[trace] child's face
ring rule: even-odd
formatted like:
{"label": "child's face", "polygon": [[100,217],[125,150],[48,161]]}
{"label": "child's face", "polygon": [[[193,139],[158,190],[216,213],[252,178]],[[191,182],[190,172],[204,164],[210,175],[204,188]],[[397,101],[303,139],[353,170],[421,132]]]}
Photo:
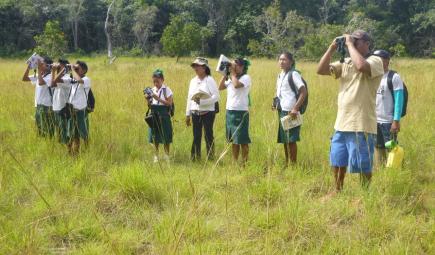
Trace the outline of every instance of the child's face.
{"label": "child's face", "polygon": [[163,83],[163,79],[162,78],[154,77],[153,78],[153,82],[154,86],[159,88],[161,87]]}
{"label": "child's face", "polygon": [[80,65],[76,65],[76,71],[79,76],[83,77],[85,75],[85,71],[84,70]]}

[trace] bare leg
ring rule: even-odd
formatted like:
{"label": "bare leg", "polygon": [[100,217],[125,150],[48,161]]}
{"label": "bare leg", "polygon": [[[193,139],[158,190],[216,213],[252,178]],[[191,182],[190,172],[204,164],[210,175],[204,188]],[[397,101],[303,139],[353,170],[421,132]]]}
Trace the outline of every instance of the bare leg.
{"label": "bare leg", "polygon": [[170,156],[169,155],[170,149],[170,144],[164,144],[164,148],[166,155]]}
{"label": "bare leg", "polygon": [[362,173],[360,176],[360,178],[361,184],[363,188],[368,188],[370,184],[372,175],[372,173]]}
{"label": "bare leg", "polygon": [[242,151],[242,164],[244,167],[248,159],[249,151],[249,144],[243,144],[241,145]]}
{"label": "bare leg", "polygon": [[385,165],[387,157],[386,150],[387,149],[379,148],[375,148],[375,158],[376,168],[378,168],[384,165]]}
{"label": "bare leg", "polygon": [[232,144],[232,151],[233,159],[236,163],[238,160],[240,149],[240,145],[238,144]]}
{"label": "bare leg", "polygon": [[76,156],[77,156],[80,150],[80,139],[73,139],[71,145],[71,155]]}
{"label": "bare leg", "polygon": [[346,173],[346,167],[334,167],[334,174],[336,186],[336,191],[339,192],[343,189],[345,175]]}
{"label": "bare leg", "polygon": [[285,160],[285,167],[287,167],[289,163],[289,159],[290,155],[289,154],[289,149],[288,144],[284,143]]}
{"label": "bare leg", "polygon": [[288,144],[289,150],[289,156],[291,163],[296,163],[297,159],[297,145],[294,141],[294,143],[290,143]]}

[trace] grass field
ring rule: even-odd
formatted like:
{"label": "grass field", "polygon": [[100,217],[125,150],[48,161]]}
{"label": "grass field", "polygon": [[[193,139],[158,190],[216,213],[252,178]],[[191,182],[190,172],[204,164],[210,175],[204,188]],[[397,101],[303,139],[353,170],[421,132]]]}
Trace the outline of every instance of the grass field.
{"label": "grass field", "polygon": [[[276,145],[277,117],[270,107],[279,70],[274,60],[254,59],[250,71],[253,81],[250,133],[252,141],[248,166],[244,170],[232,163],[229,152],[219,164],[212,162],[191,163],[189,159],[193,131],[184,125],[184,114],[189,80],[194,76],[189,64],[192,59],[181,59],[178,63],[168,58],[120,58],[111,66],[106,65],[104,58],[84,58],[90,67],[89,74],[97,101],[95,113],[91,114],[91,146],[76,159],[69,158],[65,148],[55,142],[37,138],[34,126],[33,87],[20,81],[25,67],[23,60],[0,60],[0,254],[304,254],[435,254],[435,132],[432,128],[435,123],[434,60],[403,59],[392,62],[392,68],[398,71],[408,86],[410,96],[407,116],[402,121],[399,139],[406,152],[404,169],[376,169],[370,190],[361,189],[357,175],[347,176],[343,193],[326,202],[320,201],[334,186],[328,162],[329,142],[335,118],[338,83],[329,77],[320,77],[315,74],[316,63],[297,63],[297,67],[309,84],[310,103],[304,118],[297,164],[283,171],[284,157],[281,146]],[[171,148],[172,163],[166,164],[152,164],[153,147],[146,142],[147,130],[143,117],[146,108],[141,89],[151,84],[150,73],[158,67],[165,70],[166,82],[174,91],[176,108],[174,142]],[[221,95],[221,112],[217,116],[215,127],[216,150],[219,155],[228,148],[224,138],[224,108],[226,95],[225,91]],[[221,75],[213,73],[217,81]]]}

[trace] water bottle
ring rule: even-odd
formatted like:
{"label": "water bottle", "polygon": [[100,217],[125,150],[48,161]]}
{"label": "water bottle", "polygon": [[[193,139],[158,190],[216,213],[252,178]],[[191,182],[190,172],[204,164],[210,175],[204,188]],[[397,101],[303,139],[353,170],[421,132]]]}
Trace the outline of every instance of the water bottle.
{"label": "water bottle", "polygon": [[396,133],[392,133],[392,139],[389,141],[385,143],[385,147],[390,150],[388,154],[387,162],[386,167],[391,168],[400,168],[402,165],[403,160],[404,156],[404,152],[403,148],[399,145],[397,139],[397,135]]}

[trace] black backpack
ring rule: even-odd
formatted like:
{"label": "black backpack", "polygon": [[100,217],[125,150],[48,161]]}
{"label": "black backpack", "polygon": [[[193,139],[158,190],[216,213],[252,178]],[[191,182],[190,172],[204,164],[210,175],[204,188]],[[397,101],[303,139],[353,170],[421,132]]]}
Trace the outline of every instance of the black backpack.
{"label": "black backpack", "polygon": [[[396,71],[390,70],[389,71],[387,77],[387,84],[392,96],[393,100],[393,106],[394,104],[394,92],[392,79],[393,79],[394,74],[396,74]],[[404,98],[402,112],[401,117],[403,117],[405,116],[407,112],[408,96],[408,91],[406,86],[404,82],[403,81]]]}
{"label": "black backpack", "polygon": [[[300,95],[298,90],[297,89],[293,79],[293,72],[295,71],[290,71],[290,73],[288,75],[288,80],[290,87],[295,94],[296,96],[296,100],[298,100]],[[307,94],[305,99],[299,110],[301,114],[304,114],[307,108],[308,104],[308,89],[307,82],[303,79],[302,75],[301,78],[304,84],[307,91]]]}
{"label": "black backpack", "polygon": [[86,90],[85,92],[87,99],[87,112],[90,113],[94,111],[95,107],[95,98],[91,88],[90,88],[88,93],[86,95]]}
{"label": "black backpack", "polygon": [[[175,106],[174,101],[173,101],[171,106],[168,106],[169,109],[168,110],[171,117],[173,117],[175,113]],[[165,98],[166,101],[166,88],[163,89],[163,94]]]}

